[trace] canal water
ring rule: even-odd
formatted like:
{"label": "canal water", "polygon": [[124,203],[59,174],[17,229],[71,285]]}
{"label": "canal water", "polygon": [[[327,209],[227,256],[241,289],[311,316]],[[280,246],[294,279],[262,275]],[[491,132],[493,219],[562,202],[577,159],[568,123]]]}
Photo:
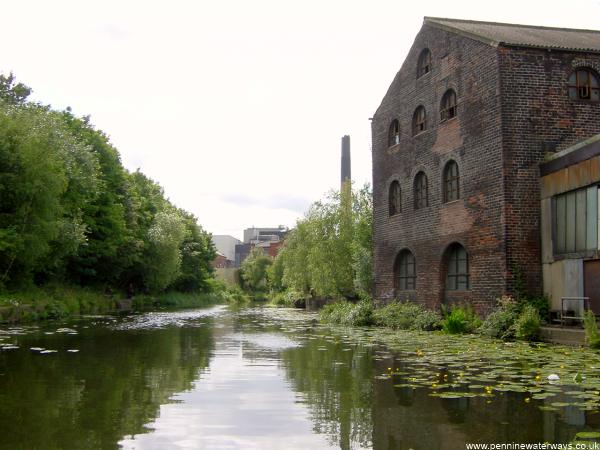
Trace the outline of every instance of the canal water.
{"label": "canal water", "polygon": [[[447,338],[441,335],[382,332],[377,330],[333,328],[319,324],[314,313],[297,310],[256,307],[234,310],[222,305],[203,309],[144,313],[128,316],[99,316],[33,326],[0,327],[0,449],[8,449],[354,449],[465,449],[465,443],[572,442],[578,433],[599,431],[597,370],[600,360],[589,362],[584,379],[550,386],[545,373],[550,370],[566,375],[564,364],[556,365],[548,349],[506,347],[495,342],[487,351],[473,338]],[[575,350],[564,350],[565,358],[582,358]]]}

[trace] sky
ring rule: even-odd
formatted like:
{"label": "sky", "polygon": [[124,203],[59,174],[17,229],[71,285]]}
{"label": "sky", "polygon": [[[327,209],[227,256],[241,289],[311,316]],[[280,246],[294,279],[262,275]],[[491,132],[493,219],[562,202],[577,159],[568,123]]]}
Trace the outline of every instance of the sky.
{"label": "sky", "polygon": [[600,30],[600,0],[544,1],[505,0],[500,2],[431,0],[427,2],[328,0],[198,0],[194,1],[72,0],[21,0],[3,3],[0,33],[0,74],[14,73],[18,80],[33,88],[32,98],[60,110],[70,106],[76,116],[90,115],[92,123],[107,134],[121,155],[124,166],[132,171],[138,169],[162,185],[171,202],[195,214],[204,228],[214,234],[228,234],[242,239],[242,230],[249,227],[293,226],[312,202],[322,198],[329,190],[340,188],[341,136],[351,135],[352,176],[358,187],[371,182],[371,134],[369,121],[401,65],[426,16],[454,18]]}

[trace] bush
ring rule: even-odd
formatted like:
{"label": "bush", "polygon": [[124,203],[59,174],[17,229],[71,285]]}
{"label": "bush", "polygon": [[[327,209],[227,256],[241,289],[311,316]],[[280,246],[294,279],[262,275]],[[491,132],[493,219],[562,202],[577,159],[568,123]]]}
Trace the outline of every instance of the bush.
{"label": "bush", "polygon": [[397,329],[401,329],[406,330],[410,329],[415,330],[433,330],[439,328],[440,317],[437,312],[429,310],[418,304],[410,302],[395,302],[377,309],[373,312],[373,316],[375,325]]}
{"label": "bush", "polygon": [[285,290],[287,291],[271,294],[269,304],[270,306],[283,307],[295,307],[297,303],[305,297],[301,294],[292,290]]}
{"label": "bush", "polygon": [[524,308],[528,305],[532,306],[538,311],[540,319],[544,322],[548,322],[549,320],[550,310],[549,299],[546,295],[538,297],[532,297],[526,296],[520,299],[519,300],[519,304],[520,310],[524,310]]}
{"label": "bush", "polygon": [[372,302],[366,300],[362,300],[355,304],[353,308],[351,308],[347,317],[347,325],[360,326],[373,325],[373,307]]}
{"label": "bush", "polygon": [[499,301],[498,307],[486,317],[486,318],[479,329],[480,334],[490,337],[504,339],[504,340],[514,338],[515,334],[515,329],[514,325],[519,316],[519,311],[517,303],[510,297],[502,297]]}
{"label": "bush", "polygon": [[374,311],[374,321],[376,325],[390,328],[407,330],[411,327],[415,317],[418,313],[419,308],[417,304],[408,302],[404,303],[398,302],[393,302]]}
{"label": "bush", "polygon": [[584,314],[584,319],[583,323],[585,332],[586,340],[587,345],[591,348],[596,349],[600,349],[600,334],[598,330],[597,323],[595,315],[591,310],[587,310]]}
{"label": "bush", "polygon": [[517,338],[525,340],[535,340],[539,338],[540,332],[540,325],[541,319],[538,311],[533,305],[526,305],[523,309],[515,323],[515,334]]}
{"label": "bush", "polygon": [[288,303],[288,299],[283,291],[278,293],[272,294],[269,302],[269,306],[282,307],[289,307],[293,306]]}
{"label": "bush", "polygon": [[415,318],[413,325],[411,329],[415,330],[430,331],[441,329],[441,317],[439,313],[435,311],[426,308],[422,308],[422,311]]}
{"label": "bush", "polygon": [[51,300],[46,306],[45,311],[47,319],[58,319],[66,317],[70,314],[69,313],[67,306],[62,302],[55,300]]}
{"label": "bush", "polygon": [[463,334],[472,332],[481,325],[481,322],[474,310],[470,305],[459,306],[453,307],[451,311],[442,321],[442,327],[443,331],[449,334]]}
{"label": "bush", "polygon": [[227,303],[237,305],[247,303],[251,300],[249,296],[238,286],[227,286],[222,290],[217,293],[221,300]]}
{"label": "bush", "polygon": [[355,304],[345,301],[341,301],[325,305],[320,314],[320,318],[322,322],[351,326],[364,326],[373,324],[373,309],[372,302],[367,300],[363,300]]}
{"label": "bush", "polygon": [[184,292],[170,291],[158,295],[156,299],[155,304],[159,306],[175,307],[186,308],[206,306],[217,303],[220,299],[216,293],[188,293]]}

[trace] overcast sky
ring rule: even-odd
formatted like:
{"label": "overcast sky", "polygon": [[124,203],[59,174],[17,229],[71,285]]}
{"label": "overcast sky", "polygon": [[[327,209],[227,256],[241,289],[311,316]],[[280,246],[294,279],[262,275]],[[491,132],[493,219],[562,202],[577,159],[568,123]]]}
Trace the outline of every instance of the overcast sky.
{"label": "overcast sky", "polygon": [[115,1],[20,0],[2,3],[0,34],[0,73],[14,72],[18,79],[34,89],[33,98],[61,110],[70,105],[76,115],[91,115],[92,122],[110,136],[128,170],[140,169],[163,186],[168,197],[177,205],[195,214],[206,229],[215,234],[231,234],[241,239],[244,227],[293,225],[311,203],[339,185],[341,136],[351,135],[353,179],[360,185],[371,181],[370,118],[402,63],[425,16],[445,17],[577,28],[600,29],[600,0],[544,1],[393,1],[311,0]]}

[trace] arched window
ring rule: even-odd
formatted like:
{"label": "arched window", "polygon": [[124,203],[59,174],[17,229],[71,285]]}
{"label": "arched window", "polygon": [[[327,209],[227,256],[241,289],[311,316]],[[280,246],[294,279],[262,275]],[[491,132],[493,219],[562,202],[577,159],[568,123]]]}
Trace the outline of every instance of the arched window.
{"label": "arched window", "polygon": [[426,207],[429,205],[428,200],[428,184],[427,177],[424,172],[420,172],[415,176],[414,189],[414,208],[418,209]]}
{"label": "arched window", "polygon": [[400,132],[399,121],[395,118],[391,123],[390,125],[388,137],[388,147],[390,147],[399,144],[400,140]]}
{"label": "arched window", "polygon": [[590,69],[585,68],[581,68],[572,73],[569,79],[568,87],[570,99],[577,100],[583,100],[600,101],[600,84],[598,75]]}
{"label": "arched window", "polygon": [[465,249],[462,245],[455,243],[450,246],[447,252],[447,265],[446,286],[446,290],[470,290],[469,269],[469,264],[468,255]]}
{"label": "arched window", "polygon": [[430,72],[431,68],[431,55],[430,50],[426,48],[421,51],[419,57],[417,67],[417,78],[418,78]]}
{"label": "arched window", "polygon": [[457,113],[457,107],[456,94],[454,90],[450,89],[443,95],[440,108],[440,119],[442,122],[452,118],[456,117]]}
{"label": "arched window", "polygon": [[419,106],[415,111],[413,115],[412,126],[413,137],[414,136],[426,130],[426,112],[424,106]]}
{"label": "arched window", "polygon": [[395,179],[391,184],[389,190],[388,205],[389,203],[389,215],[392,216],[397,214],[401,212],[401,190],[399,182]]}
{"label": "arched window", "polygon": [[394,270],[395,288],[399,290],[415,290],[416,286],[416,264],[414,256],[408,249],[405,249],[400,252],[396,258]]}
{"label": "arched window", "polygon": [[451,159],[446,165],[444,169],[443,176],[443,196],[444,202],[450,202],[456,200],[460,197],[459,182],[459,172],[457,163]]}

